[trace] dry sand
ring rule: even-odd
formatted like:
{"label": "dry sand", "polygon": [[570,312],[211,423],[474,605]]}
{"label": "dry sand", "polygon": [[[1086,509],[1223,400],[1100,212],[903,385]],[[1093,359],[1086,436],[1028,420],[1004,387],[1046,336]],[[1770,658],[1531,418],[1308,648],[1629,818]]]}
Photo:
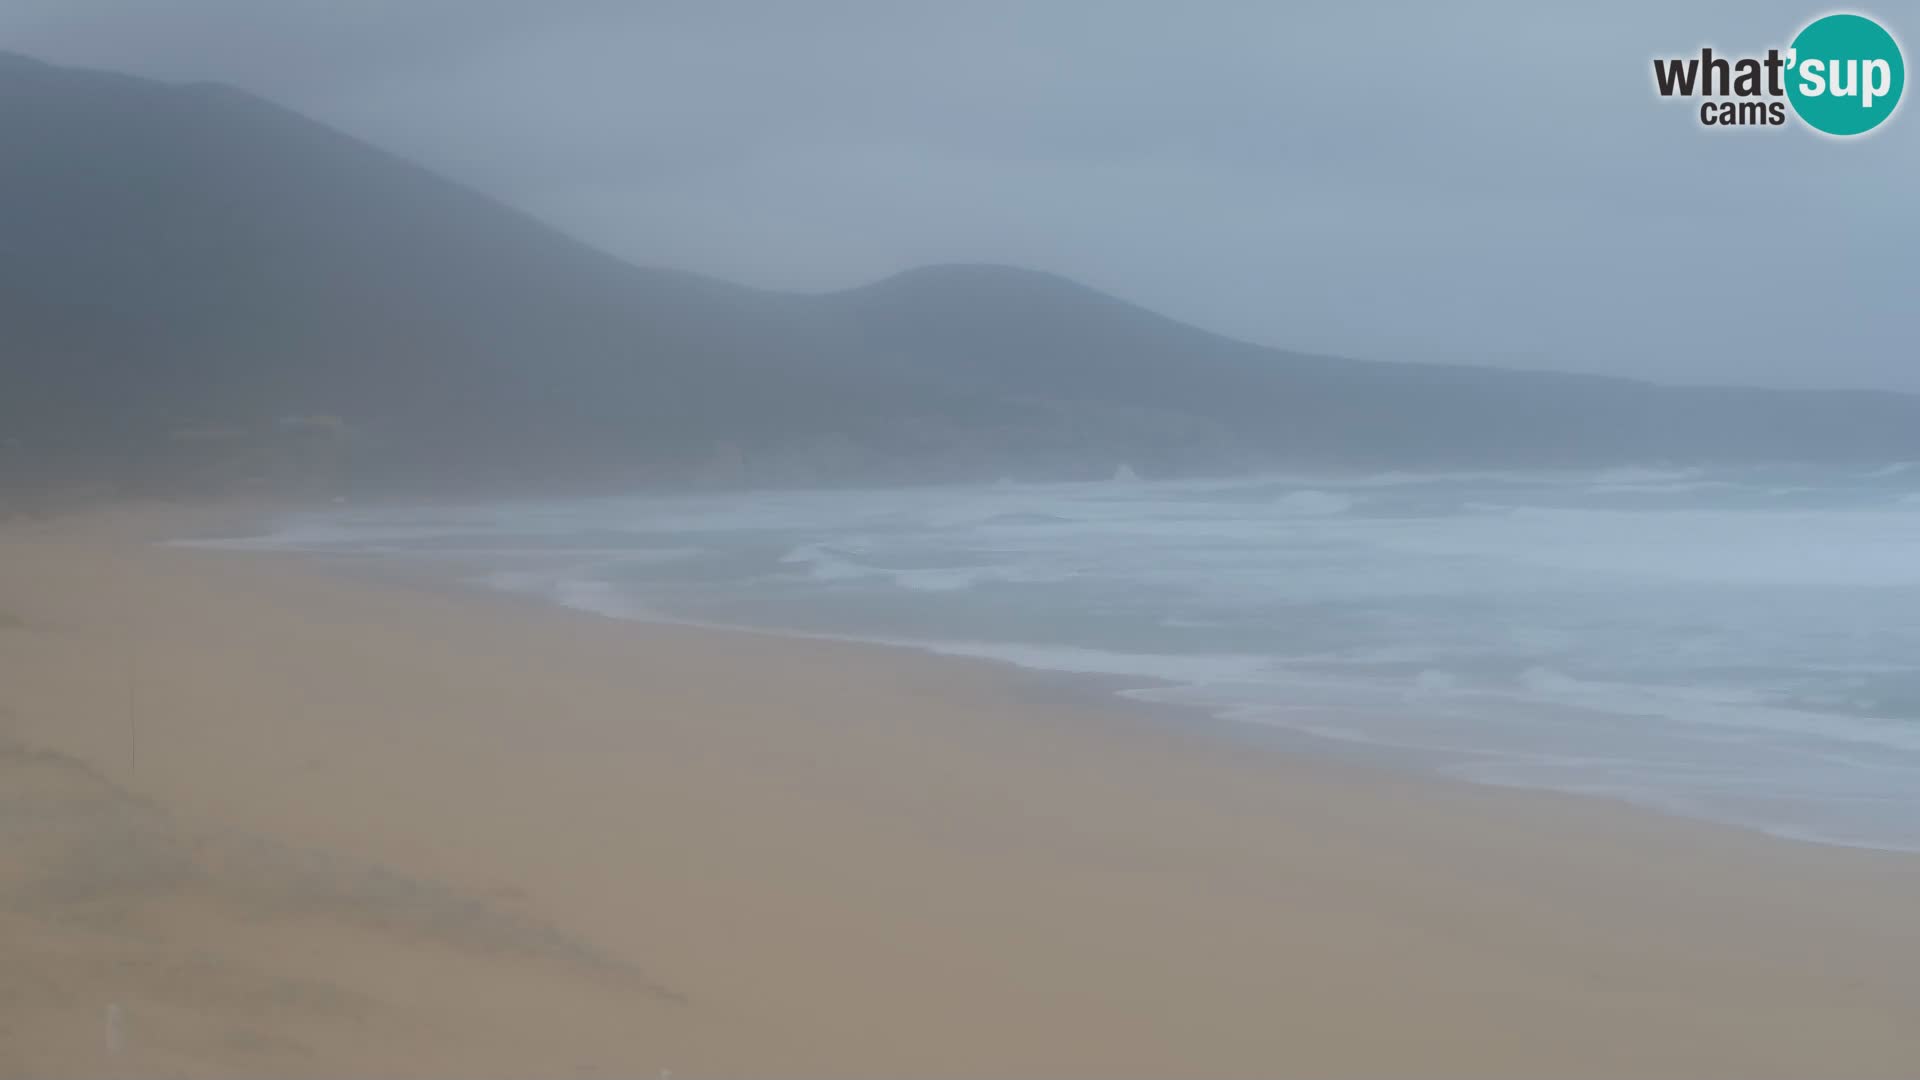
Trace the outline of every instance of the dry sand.
{"label": "dry sand", "polygon": [[1911,857],[1794,844],[1593,801],[1474,788],[1291,757],[993,667],[862,647],[622,623],[441,589],[370,583],[292,560],[154,547],[146,541],[207,521],[157,509],[0,526],[0,1075],[763,1076],[1887,1076],[1920,1074],[1920,868]]}

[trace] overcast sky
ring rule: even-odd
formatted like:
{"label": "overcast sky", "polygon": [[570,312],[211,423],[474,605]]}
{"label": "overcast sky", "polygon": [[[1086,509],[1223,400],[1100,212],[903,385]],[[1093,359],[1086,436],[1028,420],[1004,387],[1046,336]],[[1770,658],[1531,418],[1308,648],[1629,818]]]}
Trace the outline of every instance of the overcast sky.
{"label": "overcast sky", "polygon": [[[1920,113],[1912,102],[1871,137],[1828,141],[1800,127],[1717,132],[1700,127],[1694,107],[1651,92],[1650,58],[1715,48],[1745,55],[1784,45],[1823,5],[1773,0],[1591,0],[1587,2],[1130,4],[1115,0],[907,3],[535,0],[3,0],[0,49],[168,79],[230,81],[454,176],[627,258],[776,288],[834,290],[932,261],[996,261],[1056,271],[1204,327],[1268,344],[1364,357],[1471,361],[1701,381],[1920,388]],[[1915,51],[1920,8],[1885,1],[1875,13]]]}

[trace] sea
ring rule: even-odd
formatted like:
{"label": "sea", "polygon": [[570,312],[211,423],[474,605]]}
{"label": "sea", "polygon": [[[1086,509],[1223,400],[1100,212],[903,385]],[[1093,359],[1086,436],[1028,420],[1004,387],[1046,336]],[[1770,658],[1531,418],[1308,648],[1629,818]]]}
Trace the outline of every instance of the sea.
{"label": "sea", "polygon": [[455,557],[475,585],[618,619],[675,621],[884,643],[1059,672],[1104,675],[1119,693],[1285,734],[1294,744],[1480,783],[1596,795],[1813,842],[1920,851],[1920,462],[1869,467],[1772,467],[1266,475],[1226,479],[1141,480],[1121,465],[1111,481],[680,495],[354,507],[286,514],[260,535],[201,542],[211,546],[381,558]]}

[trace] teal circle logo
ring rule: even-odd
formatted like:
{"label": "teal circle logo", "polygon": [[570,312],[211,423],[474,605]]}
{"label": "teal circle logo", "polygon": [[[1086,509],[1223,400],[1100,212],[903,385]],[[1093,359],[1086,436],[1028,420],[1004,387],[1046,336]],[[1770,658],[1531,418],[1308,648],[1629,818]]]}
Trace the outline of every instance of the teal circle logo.
{"label": "teal circle logo", "polygon": [[1852,136],[1871,131],[1889,117],[1899,102],[1904,85],[1904,63],[1898,44],[1889,32],[1873,20],[1856,14],[1833,14],[1818,19],[1802,29],[1791,44],[1787,94],[1793,108],[1805,124],[1833,136]]}

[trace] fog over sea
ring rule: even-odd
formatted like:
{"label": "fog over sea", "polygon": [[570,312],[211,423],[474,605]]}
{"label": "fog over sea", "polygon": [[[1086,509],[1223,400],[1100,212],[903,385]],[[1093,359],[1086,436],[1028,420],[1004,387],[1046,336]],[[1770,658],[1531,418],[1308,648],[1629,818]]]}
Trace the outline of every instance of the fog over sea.
{"label": "fog over sea", "polygon": [[287,516],[265,536],[211,542],[216,546],[370,555],[455,554],[476,568],[476,583],[613,617],[725,624],[902,644],[1050,670],[1141,677],[1135,694],[1289,732],[1303,745],[1484,783],[1590,793],[1808,840],[1920,851],[1920,462],[1873,468],[1768,468],[1269,476],[1228,480],[1139,481],[1122,467],[1111,482],[640,497],[328,511]]}

